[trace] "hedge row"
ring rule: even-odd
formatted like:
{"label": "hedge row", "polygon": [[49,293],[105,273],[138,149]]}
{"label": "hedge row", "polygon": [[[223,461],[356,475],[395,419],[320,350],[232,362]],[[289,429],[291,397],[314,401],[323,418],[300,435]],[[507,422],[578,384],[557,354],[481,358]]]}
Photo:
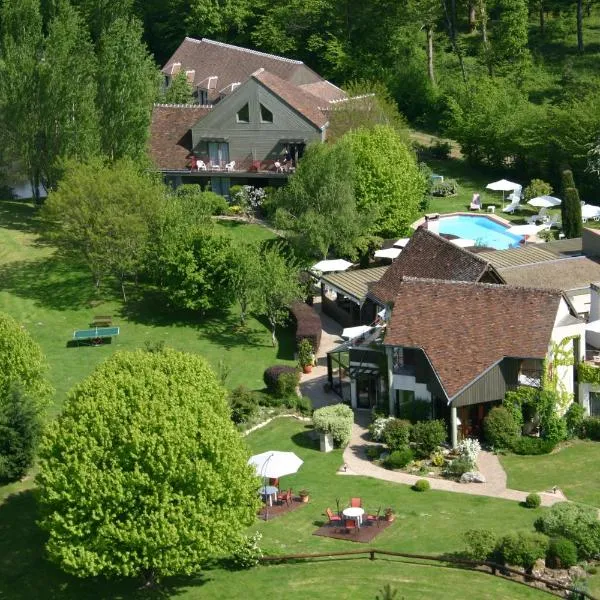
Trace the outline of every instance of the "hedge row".
{"label": "hedge row", "polygon": [[290,311],[296,326],[296,331],[295,335],[296,341],[296,346],[298,347],[302,339],[306,338],[312,343],[314,352],[317,352],[320,344],[322,327],[319,315],[314,308],[302,302],[295,302],[290,307]]}

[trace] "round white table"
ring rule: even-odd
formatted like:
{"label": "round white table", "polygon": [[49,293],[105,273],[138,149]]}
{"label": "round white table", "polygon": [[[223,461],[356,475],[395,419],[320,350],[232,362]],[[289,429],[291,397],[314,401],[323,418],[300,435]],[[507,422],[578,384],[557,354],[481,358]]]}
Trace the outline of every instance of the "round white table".
{"label": "round white table", "polygon": [[356,518],[359,526],[362,524],[362,518],[365,512],[363,508],[357,507],[350,507],[343,510],[342,513],[345,517],[350,518]]}
{"label": "round white table", "polygon": [[268,499],[269,505],[272,506],[273,504],[273,496],[277,496],[278,489],[276,486],[272,486],[266,485],[268,486],[261,486],[259,489],[259,494],[264,497],[265,495]]}

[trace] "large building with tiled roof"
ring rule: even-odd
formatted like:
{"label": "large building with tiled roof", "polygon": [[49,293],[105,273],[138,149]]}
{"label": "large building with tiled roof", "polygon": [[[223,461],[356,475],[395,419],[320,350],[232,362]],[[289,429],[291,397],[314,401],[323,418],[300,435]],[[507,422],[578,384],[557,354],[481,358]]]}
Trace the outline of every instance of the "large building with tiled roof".
{"label": "large building with tiled roof", "polygon": [[205,39],[186,38],[162,69],[167,87],[175,75],[184,71],[198,105],[193,110],[186,105],[156,105],[153,112],[150,141],[150,154],[155,165],[173,184],[196,183],[226,196],[232,184],[249,184],[262,187],[281,185],[294,170],[308,143],[325,141],[328,125],[327,106],[347,100],[347,96],[340,88],[325,80],[300,61]]}

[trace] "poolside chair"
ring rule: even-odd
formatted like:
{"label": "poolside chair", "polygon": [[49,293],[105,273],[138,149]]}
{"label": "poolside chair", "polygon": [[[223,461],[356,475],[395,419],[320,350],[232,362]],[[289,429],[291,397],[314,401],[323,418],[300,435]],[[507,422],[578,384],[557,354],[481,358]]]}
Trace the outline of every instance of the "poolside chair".
{"label": "poolside chair", "polygon": [[481,210],[482,206],[481,202],[480,195],[479,193],[474,193],[471,202],[469,209],[470,210]]}
{"label": "poolside chair", "polygon": [[549,221],[549,217],[547,213],[547,209],[545,208],[541,208],[538,214],[529,217],[528,221],[530,224],[534,224],[538,221],[545,223]]}
{"label": "poolside chair", "polygon": [[225,171],[232,172],[235,168],[236,163],[235,161],[231,161],[225,165]]}
{"label": "poolside chair", "polygon": [[206,171],[207,169],[207,165],[202,160],[198,159],[197,162],[197,170],[200,171]]}
{"label": "poolside chair", "polygon": [[511,204],[519,204],[521,200],[522,196],[522,186],[520,185],[519,184],[507,198],[507,200],[509,200]]}
{"label": "poolside chair", "polygon": [[292,503],[292,490],[290,487],[287,491],[279,492],[277,495],[277,501],[280,505],[284,503],[288,506]]}
{"label": "poolside chair", "polygon": [[517,202],[513,202],[501,210],[506,213],[510,213],[511,214],[520,209],[520,203],[518,200]]}

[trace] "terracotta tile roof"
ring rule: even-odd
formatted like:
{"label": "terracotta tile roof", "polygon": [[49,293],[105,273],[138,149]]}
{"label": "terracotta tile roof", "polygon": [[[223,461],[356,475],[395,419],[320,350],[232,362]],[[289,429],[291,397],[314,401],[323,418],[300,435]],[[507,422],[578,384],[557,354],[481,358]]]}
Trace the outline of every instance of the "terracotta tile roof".
{"label": "terracotta tile roof", "polygon": [[345,92],[333,84],[325,80],[321,81],[307,84],[298,85],[302,90],[315,96],[321,100],[321,102],[325,101],[327,103],[342,100],[348,98]]}
{"label": "terracotta tile roof", "polygon": [[487,261],[422,227],[417,229],[401,254],[391,265],[381,279],[370,287],[368,296],[387,305],[394,301],[404,277],[415,277],[456,281],[467,281],[474,282],[483,281],[499,283],[503,283],[503,279]]}
{"label": "terracotta tile roof", "polygon": [[178,170],[187,168],[189,160],[188,156],[192,150],[191,127],[213,108],[209,106],[175,105],[155,105],[153,109],[150,136],[150,156],[156,167],[161,170]]}
{"label": "terracotta tile roof", "polygon": [[180,63],[182,69],[195,71],[194,82],[196,86],[214,75],[219,78],[214,82],[215,90],[221,90],[234,83],[244,83],[258,68],[264,68],[281,78],[297,85],[314,83],[324,81],[319,75],[306,66],[303,62],[256,51],[211,40],[204,38],[200,40],[186,37],[162,69],[163,73],[171,75],[174,64]]}
{"label": "terracotta tile roof", "polygon": [[[544,359],[547,352],[561,296],[560,291],[534,289],[514,286],[405,278],[399,288],[384,344],[389,345],[420,348],[424,351],[450,400],[481,375],[504,357]],[[514,318],[514,310],[518,310],[518,318]]]}
{"label": "terracotta tile roof", "polygon": [[517,285],[524,285],[537,288],[569,290],[587,287],[593,282],[600,281],[600,260],[579,256],[580,257],[562,258],[533,264],[509,267],[500,271],[507,283]]}
{"label": "terracotta tile roof", "polygon": [[252,74],[252,78],[259,82],[275,94],[290,106],[302,115],[313,124],[319,128],[323,127],[327,124],[328,120],[319,107],[320,101],[313,95],[303,91],[297,86],[264,69],[260,69]]}

